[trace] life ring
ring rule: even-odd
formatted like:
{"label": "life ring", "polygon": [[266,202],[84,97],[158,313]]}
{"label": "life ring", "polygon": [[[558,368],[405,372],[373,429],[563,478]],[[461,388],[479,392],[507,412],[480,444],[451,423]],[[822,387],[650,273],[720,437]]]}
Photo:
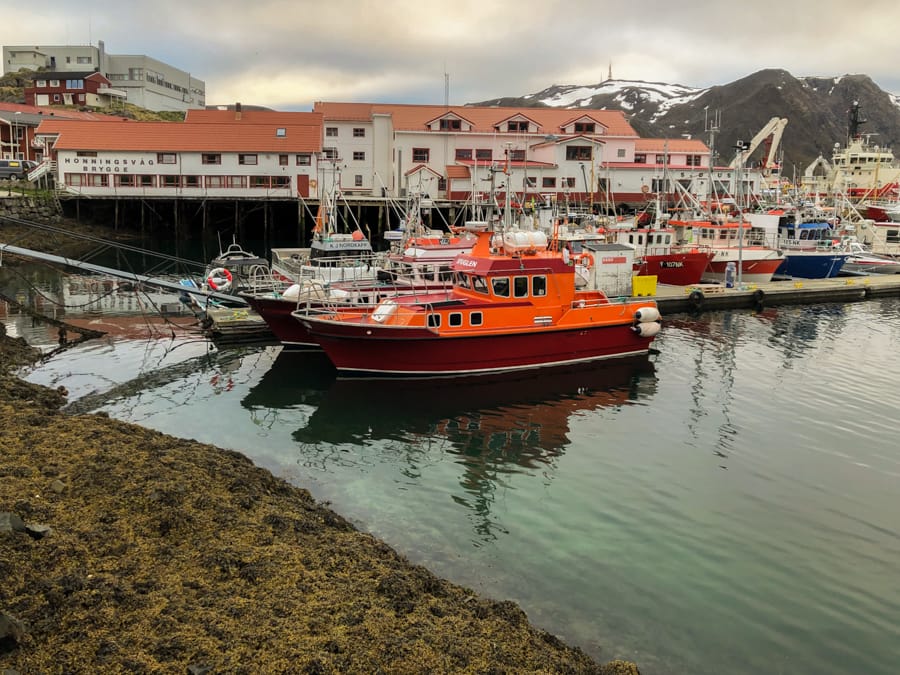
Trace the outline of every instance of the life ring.
{"label": "life ring", "polygon": [[642,193],[646,194],[650,192],[650,190],[649,186],[645,185],[642,185],[641,188],[640,187]]}
{"label": "life ring", "polygon": [[309,188],[312,189],[316,189],[317,187],[317,181],[316,179],[313,179],[309,180]]}
{"label": "life ring", "polygon": [[211,271],[207,279],[207,284],[213,291],[226,291],[231,288],[233,279],[232,273],[226,268],[222,267],[218,267]]}
{"label": "life ring", "polygon": [[590,253],[584,252],[575,257],[575,263],[582,265],[585,269],[590,270],[593,266],[594,262],[594,258]]}

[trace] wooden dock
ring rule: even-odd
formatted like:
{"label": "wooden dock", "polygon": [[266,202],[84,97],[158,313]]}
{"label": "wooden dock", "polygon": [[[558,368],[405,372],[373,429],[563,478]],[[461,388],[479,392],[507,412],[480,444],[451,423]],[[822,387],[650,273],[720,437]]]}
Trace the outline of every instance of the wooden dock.
{"label": "wooden dock", "polygon": [[854,302],[879,297],[900,297],[900,275],[877,275],[843,277],[810,280],[800,279],[754,284],[736,284],[733,289],[717,284],[698,284],[686,287],[658,285],[656,295],[652,297],[656,300],[661,313],[698,312],[738,308],[759,309],[772,306],[846,302]]}

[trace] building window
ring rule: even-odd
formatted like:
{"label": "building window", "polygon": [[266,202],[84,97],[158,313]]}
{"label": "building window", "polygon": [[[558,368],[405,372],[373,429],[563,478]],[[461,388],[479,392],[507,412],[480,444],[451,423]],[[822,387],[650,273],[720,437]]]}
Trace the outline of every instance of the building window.
{"label": "building window", "polygon": [[40,88],[44,88],[48,85],[47,84],[46,80],[40,79],[39,80],[35,80],[35,87]]}
{"label": "building window", "polygon": [[592,150],[591,146],[585,146],[571,145],[566,147],[566,160],[575,161],[589,161],[592,157]]}
{"label": "building window", "polygon": [[507,124],[507,132],[528,132],[528,121],[509,121]]}
{"label": "building window", "polygon": [[78,94],[78,100],[83,103],[85,100],[85,95],[83,94]]}
{"label": "building window", "polygon": [[536,188],[536,177],[529,176],[524,178],[523,182],[523,186],[527,188]]}
{"label": "building window", "polygon": [[178,175],[161,175],[161,187],[179,187],[180,183]]}
{"label": "building window", "polygon": [[664,154],[657,154],[655,157],[655,163],[658,165],[665,165],[666,163],[666,155]]}
{"label": "building window", "polygon": [[238,161],[239,165],[257,165],[258,161],[258,156],[255,154],[238,154]]}
{"label": "building window", "polygon": [[280,128],[276,128],[276,137],[285,137],[286,135],[286,128],[282,127]]}
{"label": "building window", "polygon": [[206,188],[222,188],[226,185],[224,176],[206,176]]}
{"label": "building window", "polygon": [[543,176],[542,179],[542,188],[556,188],[556,178],[551,176]]}
{"label": "building window", "polygon": [[278,158],[278,162],[279,166],[287,166],[288,164],[288,155],[284,154],[280,154]]}
{"label": "building window", "polygon": [[471,160],[473,156],[472,149],[455,149],[455,160]]}
{"label": "building window", "polygon": [[574,133],[594,133],[595,129],[595,123],[591,122],[575,122],[574,125]]}
{"label": "building window", "polygon": [[203,153],[201,161],[203,165],[221,165],[221,155],[219,154]]}
{"label": "building window", "polygon": [[446,191],[447,189],[447,179],[444,177],[440,177],[438,180],[438,188],[437,186],[438,191]]}
{"label": "building window", "polygon": [[701,155],[686,155],[686,164],[689,166],[694,166],[698,167],[701,166]]}
{"label": "building window", "polygon": [[489,149],[480,148],[482,149],[476,149],[475,154],[476,160],[480,160],[491,161],[493,157],[492,149],[488,148]]}
{"label": "building window", "polygon": [[353,160],[356,161],[364,161],[365,159],[365,152],[363,151],[354,151],[353,154]]}
{"label": "building window", "polygon": [[412,160],[416,162],[428,162],[430,155],[430,150],[427,148],[412,148]]}
{"label": "building window", "polygon": [[311,166],[311,154],[297,154],[295,158],[296,164],[298,166]]}
{"label": "building window", "polygon": [[77,56],[76,59],[76,63],[79,64],[91,64],[93,59],[89,56]]}
{"label": "building window", "polygon": [[365,136],[365,128],[353,128],[353,137],[358,138],[366,137]]}
{"label": "building window", "polygon": [[338,156],[337,147],[323,147],[323,154],[325,159],[330,160],[337,160]]}
{"label": "building window", "polygon": [[623,158],[626,156],[626,152],[624,148],[621,148],[617,149],[617,157],[619,158]]}
{"label": "building window", "polygon": [[326,134],[325,132],[326,137],[337,137],[338,135],[338,128],[336,127],[326,127]]}
{"label": "building window", "polygon": [[290,186],[290,177],[286,176],[271,176],[271,186],[274,188],[282,188]]}
{"label": "building window", "polygon": [[186,188],[197,188],[201,187],[201,177],[196,175],[186,175],[182,177],[182,186]]}
{"label": "building window", "polygon": [[457,131],[461,130],[461,120],[459,119],[446,118],[440,120],[439,125],[439,129],[443,131]]}
{"label": "building window", "polygon": [[151,188],[156,187],[156,176],[152,175],[139,175],[136,177],[138,185],[142,188]]}
{"label": "building window", "polygon": [[77,157],[84,157],[93,158],[97,157],[97,152],[95,151],[79,151],[75,153]]}
{"label": "building window", "polygon": [[60,95],[58,94],[53,94],[53,101],[55,102],[59,102],[60,100]]}
{"label": "building window", "polygon": [[645,153],[635,153],[634,158],[634,163],[643,164],[645,164],[647,159]]}
{"label": "building window", "polygon": [[575,188],[576,182],[575,177],[567,177],[563,179],[564,186],[571,189]]}
{"label": "building window", "polygon": [[157,164],[176,164],[176,153],[157,153]]}
{"label": "building window", "polygon": [[77,90],[84,89],[84,81],[80,79],[76,80],[66,80],[66,88],[70,90]]}
{"label": "building window", "polygon": [[363,176],[358,174],[354,176],[354,186],[357,187],[362,187],[363,185]]}
{"label": "building window", "polygon": [[511,161],[526,161],[525,150],[523,149],[518,149],[516,150],[509,150],[509,157]]}
{"label": "building window", "polygon": [[268,188],[270,183],[268,176],[249,176],[249,188]]}
{"label": "building window", "polygon": [[52,79],[49,81],[50,87],[59,87],[60,85],[60,80],[56,79]]}
{"label": "building window", "polygon": [[134,187],[135,183],[135,178],[133,175],[125,174],[115,174],[115,185],[118,187]]}
{"label": "building window", "polygon": [[243,188],[247,187],[247,177],[243,176],[226,176],[226,187],[233,188]]}

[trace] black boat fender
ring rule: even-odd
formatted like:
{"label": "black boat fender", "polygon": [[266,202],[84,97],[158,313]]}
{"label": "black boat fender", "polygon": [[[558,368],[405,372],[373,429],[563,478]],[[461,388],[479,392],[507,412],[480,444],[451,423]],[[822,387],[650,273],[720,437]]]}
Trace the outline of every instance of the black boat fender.
{"label": "black boat fender", "polygon": [[688,299],[691,305],[696,309],[700,309],[704,303],[705,297],[702,291],[695,289],[689,294]]}
{"label": "black boat fender", "polygon": [[753,294],[753,299],[755,304],[758,309],[761,309],[764,305],[765,296],[765,292],[761,289],[756,289]]}

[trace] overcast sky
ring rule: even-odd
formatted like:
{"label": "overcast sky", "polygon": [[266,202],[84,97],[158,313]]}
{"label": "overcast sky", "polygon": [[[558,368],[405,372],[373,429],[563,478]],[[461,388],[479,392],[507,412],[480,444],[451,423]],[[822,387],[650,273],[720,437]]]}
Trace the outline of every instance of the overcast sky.
{"label": "overcast sky", "polygon": [[0,0],[0,45],[105,44],[108,54],[145,54],[187,71],[206,82],[208,105],[240,102],[287,110],[309,110],[315,101],[351,101],[442,104],[445,97],[445,72],[449,77],[449,103],[456,104],[534,93],[554,84],[593,85],[605,80],[611,61],[613,77],[702,87],[725,84],[764,68],[784,68],[796,76],[869,75],[883,90],[900,94],[900,2],[893,0],[757,0],[745,3],[693,1],[515,0],[150,0],[43,0],[39,2]]}

